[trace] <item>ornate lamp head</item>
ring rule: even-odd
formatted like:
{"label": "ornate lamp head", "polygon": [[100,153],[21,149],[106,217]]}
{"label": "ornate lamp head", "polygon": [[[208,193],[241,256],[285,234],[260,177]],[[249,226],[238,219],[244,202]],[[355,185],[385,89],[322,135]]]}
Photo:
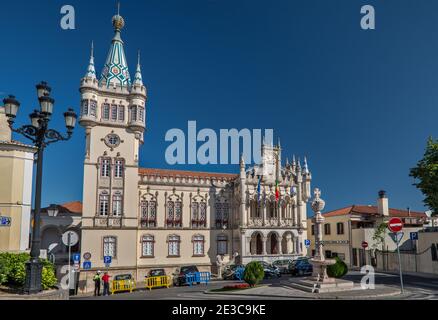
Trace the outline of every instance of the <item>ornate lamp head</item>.
{"label": "ornate lamp head", "polygon": [[318,213],[325,209],[325,201],[320,198],[321,193],[320,189],[316,188],[314,191],[314,195],[315,197],[312,203],[312,210],[316,213]]}

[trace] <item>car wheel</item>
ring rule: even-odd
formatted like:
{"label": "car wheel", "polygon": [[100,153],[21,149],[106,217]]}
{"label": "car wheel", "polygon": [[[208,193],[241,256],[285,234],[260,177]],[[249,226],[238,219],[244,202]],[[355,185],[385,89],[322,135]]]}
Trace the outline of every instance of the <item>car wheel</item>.
{"label": "car wheel", "polygon": [[299,276],[303,276],[304,275],[304,271],[303,270],[299,270],[298,273]]}

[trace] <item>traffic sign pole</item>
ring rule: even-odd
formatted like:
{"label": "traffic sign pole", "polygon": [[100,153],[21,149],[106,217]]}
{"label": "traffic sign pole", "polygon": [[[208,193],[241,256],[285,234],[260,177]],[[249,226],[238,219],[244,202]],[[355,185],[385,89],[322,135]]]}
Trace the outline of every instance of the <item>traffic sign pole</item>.
{"label": "traffic sign pole", "polygon": [[405,293],[404,292],[404,288],[403,279],[401,263],[401,258],[399,246],[399,243],[401,239],[400,240],[397,233],[397,248],[399,264],[400,281],[401,287],[401,294]]}

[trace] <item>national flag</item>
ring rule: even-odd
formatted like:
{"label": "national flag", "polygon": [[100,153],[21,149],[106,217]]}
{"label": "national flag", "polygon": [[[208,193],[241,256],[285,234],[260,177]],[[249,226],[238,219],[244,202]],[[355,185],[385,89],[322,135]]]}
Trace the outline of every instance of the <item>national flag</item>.
{"label": "national flag", "polygon": [[261,194],[261,182],[262,178],[260,176],[257,188],[258,200],[258,202],[260,202]]}
{"label": "national flag", "polygon": [[280,198],[280,193],[278,180],[276,180],[276,184],[275,193],[276,201],[278,202]]}

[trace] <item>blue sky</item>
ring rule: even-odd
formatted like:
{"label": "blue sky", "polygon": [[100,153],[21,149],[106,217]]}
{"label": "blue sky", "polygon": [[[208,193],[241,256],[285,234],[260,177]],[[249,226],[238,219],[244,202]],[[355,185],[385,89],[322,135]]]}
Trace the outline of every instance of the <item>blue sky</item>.
{"label": "blue sky", "polygon": [[[284,0],[266,1],[250,0],[165,0],[131,1],[124,0],[121,11],[127,24],[122,34],[130,69],[133,75],[138,48],[142,51],[143,77],[149,91],[148,128],[141,154],[141,165],[145,167],[169,168],[165,161],[165,133],[172,128],[186,129],[188,120],[196,120],[199,128],[225,129],[232,128],[274,128],[276,136],[281,138],[284,156],[307,156],[313,176],[313,186],[321,188],[329,210],[355,204],[374,204],[379,190],[387,190],[391,207],[424,210],[421,193],[412,186],[409,170],[423,155],[427,136],[438,136],[438,35],[438,3],[434,1],[387,0],[383,1],[327,0],[300,1]],[[27,122],[27,115],[37,106],[34,85],[44,79],[52,85],[56,104],[52,124],[55,128],[64,129],[62,113],[71,105],[79,112],[79,80],[85,73],[89,57],[90,43],[94,39],[97,72],[101,71],[113,34],[111,19],[116,10],[111,1],[68,1],[76,10],[76,30],[65,31],[60,28],[60,10],[65,1],[2,1],[0,27],[2,34],[0,93],[14,93],[22,103],[18,124]],[[71,142],[52,145],[46,152],[43,197],[44,205],[82,199],[82,186],[84,147],[84,130],[78,127]],[[375,31],[363,31],[360,27],[360,7],[366,4],[375,5],[377,22]],[[170,168],[222,172],[237,172],[237,166],[179,166]]]}

